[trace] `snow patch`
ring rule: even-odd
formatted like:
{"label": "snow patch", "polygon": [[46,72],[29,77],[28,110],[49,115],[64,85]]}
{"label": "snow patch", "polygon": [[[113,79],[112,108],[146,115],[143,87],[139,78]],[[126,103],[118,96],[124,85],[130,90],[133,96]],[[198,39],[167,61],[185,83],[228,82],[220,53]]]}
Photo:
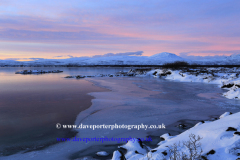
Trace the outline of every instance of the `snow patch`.
{"label": "snow patch", "polygon": [[[199,144],[197,151],[200,157],[203,157],[210,160],[219,160],[219,158],[226,160],[230,160],[239,158],[240,148],[240,135],[231,133],[233,132],[225,130],[230,127],[235,128],[239,131],[236,132],[240,133],[240,112],[230,115],[228,111],[219,117],[223,117],[215,121],[208,121],[207,123],[203,123],[197,127],[193,127],[180,134],[176,136],[171,136],[167,134],[160,136],[165,139],[165,142],[160,144],[160,146],[148,151],[143,149],[140,144],[129,142],[125,145],[123,145],[126,150],[127,148],[126,159],[128,160],[139,159],[146,160],[150,159],[155,160],[162,160],[164,159],[169,160],[171,156],[171,147],[175,147],[177,153],[185,155],[190,157],[192,151],[188,148],[193,144]],[[116,154],[120,155],[117,150],[112,158],[115,160]],[[197,141],[193,143],[190,140],[190,138],[197,140]],[[140,151],[137,153],[133,151]]]}

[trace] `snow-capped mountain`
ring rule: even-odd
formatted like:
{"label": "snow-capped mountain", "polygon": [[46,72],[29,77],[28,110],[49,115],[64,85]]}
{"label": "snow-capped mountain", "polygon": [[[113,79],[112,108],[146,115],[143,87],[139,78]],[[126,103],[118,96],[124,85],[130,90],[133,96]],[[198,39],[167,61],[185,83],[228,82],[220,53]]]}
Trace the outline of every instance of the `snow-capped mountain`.
{"label": "snow-capped mountain", "polygon": [[183,60],[183,58],[176,55],[172,53],[166,52],[161,52],[163,53],[159,53],[151,56],[148,58],[154,59],[169,60]]}
{"label": "snow-capped mountain", "polygon": [[49,66],[60,65],[75,65],[79,66],[94,65],[162,65],[166,63],[178,61],[185,61],[191,64],[212,65],[236,65],[240,64],[240,54],[236,54],[229,56],[205,56],[207,57],[196,56],[194,59],[192,55],[191,58],[183,58],[172,53],[164,52],[163,52],[147,57],[149,56],[131,56],[127,55],[117,56],[111,56],[103,57],[105,56],[95,57],[76,57],[64,59],[42,59],[30,61],[24,61],[4,60],[0,60],[0,66],[41,66],[45,65]]}

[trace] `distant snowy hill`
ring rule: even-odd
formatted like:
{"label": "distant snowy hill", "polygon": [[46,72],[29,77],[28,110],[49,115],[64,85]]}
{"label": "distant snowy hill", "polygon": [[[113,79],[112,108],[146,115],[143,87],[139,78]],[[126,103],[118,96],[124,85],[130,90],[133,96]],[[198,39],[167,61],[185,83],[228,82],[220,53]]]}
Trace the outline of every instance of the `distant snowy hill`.
{"label": "distant snowy hill", "polygon": [[162,65],[169,62],[181,61],[185,61],[191,64],[206,64],[211,65],[218,64],[222,65],[226,64],[230,65],[233,64],[235,65],[240,64],[240,56],[239,54],[235,54],[230,56],[208,56],[204,57],[198,56],[191,56],[183,58],[172,53],[164,52],[163,53],[159,53],[148,57],[149,56],[135,56],[123,55],[92,57],[76,57],[64,59],[42,59],[30,61],[24,61],[4,60],[0,60],[0,66],[47,66],[68,65],[68,66],[75,65],[79,66],[94,65]]}
{"label": "distant snowy hill", "polygon": [[151,56],[148,58],[154,59],[169,60],[183,60],[183,58],[176,55],[172,53],[165,52],[161,52],[163,53],[159,53]]}

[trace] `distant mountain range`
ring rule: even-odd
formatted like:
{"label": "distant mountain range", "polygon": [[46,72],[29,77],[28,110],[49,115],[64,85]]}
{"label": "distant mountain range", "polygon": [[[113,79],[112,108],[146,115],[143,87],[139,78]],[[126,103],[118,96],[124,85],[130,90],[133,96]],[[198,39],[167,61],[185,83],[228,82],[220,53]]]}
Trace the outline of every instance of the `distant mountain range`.
{"label": "distant mountain range", "polygon": [[159,53],[148,57],[148,56],[118,56],[96,57],[76,57],[64,59],[38,59],[31,61],[26,61],[4,60],[0,60],[0,66],[55,66],[80,66],[103,65],[162,65],[166,63],[178,61],[185,61],[191,64],[210,65],[240,65],[240,54],[236,54],[229,56],[208,56],[204,57],[200,56],[185,56],[184,58],[176,55],[172,53],[164,52],[163,53]]}

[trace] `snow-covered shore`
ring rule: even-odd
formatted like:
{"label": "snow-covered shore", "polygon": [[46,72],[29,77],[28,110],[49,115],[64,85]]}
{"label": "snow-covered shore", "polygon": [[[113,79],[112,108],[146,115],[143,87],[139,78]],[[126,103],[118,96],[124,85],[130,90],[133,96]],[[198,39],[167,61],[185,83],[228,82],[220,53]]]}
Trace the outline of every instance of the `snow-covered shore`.
{"label": "snow-covered shore", "polygon": [[[126,144],[119,147],[127,150],[126,154],[124,154],[120,151],[116,150],[113,154],[112,160],[120,160],[125,158],[128,160],[150,160],[148,159],[155,160],[173,159],[180,160],[185,158],[192,159],[198,159],[225,160],[240,159],[240,112],[231,115],[232,113],[227,112],[220,116],[218,120],[208,121],[203,121],[198,123],[193,127],[177,136],[172,136],[168,133],[159,136],[164,140],[159,143],[159,147],[151,149],[150,147],[143,144],[145,142],[130,141]],[[103,77],[133,76],[142,77],[151,76],[157,78],[161,78],[174,81],[187,82],[199,82],[203,83],[216,84],[220,87],[229,90],[222,95],[229,99],[240,99],[240,95],[239,91],[240,85],[239,68],[220,68],[198,68],[194,69],[184,68],[178,70],[168,69],[156,69],[148,71],[143,69],[130,70],[129,72],[115,75],[104,75]]]}
{"label": "snow-covered shore", "polygon": [[[138,159],[145,160],[162,160],[173,159],[180,160],[184,159],[223,160],[236,160],[240,159],[240,112],[234,114],[227,112],[220,116],[218,120],[212,121],[203,121],[198,123],[193,127],[182,133],[176,136],[171,136],[168,132],[159,137],[164,141],[159,142],[159,147],[151,149],[142,142],[138,143],[134,143],[130,141],[126,144],[119,147],[128,150],[125,155],[118,151],[114,152],[112,160],[118,160],[126,158],[128,160],[134,160]],[[170,80],[185,82],[197,82],[217,84],[222,88],[229,90],[222,95],[229,99],[240,99],[240,81],[239,74],[240,70],[237,68],[206,68],[190,69],[186,68],[186,69],[177,70],[165,69],[157,69],[146,72],[140,72],[135,70],[129,71],[137,76],[145,77],[146,76],[152,76],[158,78],[162,78]]]}
{"label": "snow-covered shore", "polygon": [[[134,144],[132,140],[126,144],[119,147],[127,150],[126,154],[124,154],[120,151],[116,150],[113,154],[112,160],[120,160],[125,158],[128,160],[149,160],[174,159],[174,155],[177,160],[183,159],[183,157],[190,159],[192,153],[192,159],[230,160],[240,158],[240,112],[230,115],[231,113],[227,112],[220,116],[218,120],[212,119],[212,121],[203,121],[198,123],[193,127],[177,136],[172,136],[167,133],[160,136],[164,141],[159,142],[159,147],[150,149],[152,148],[143,144],[144,142],[137,143],[137,139]],[[112,75],[105,75],[102,77],[115,77],[128,76],[145,77],[149,76],[151,77],[160,78],[172,81],[185,82],[199,82],[203,83],[216,84],[221,88],[229,90],[222,95],[229,99],[240,99],[239,90],[240,84],[240,80],[239,76],[240,70],[239,68],[225,68],[221,67],[217,68],[202,68],[204,67],[192,69],[184,68],[178,70],[170,69],[155,69],[151,70],[139,69],[131,70],[125,73]],[[192,148],[196,147],[195,150],[191,150]],[[99,78],[103,76],[95,76]]]}
{"label": "snow-covered shore", "polygon": [[74,78],[78,79],[88,77],[118,77],[131,76],[142,77],[151,76],[157,78],[162,78],[164,79],[185,82],[200,82],[204,83],[217,84],[222,88],[227,90],[229,90],[222,95],[226,97],[226,98],[231,99],[240,99],[240,79],[239,75],[240,73],[240,69],[236,67],[232,68],[219,67],[217,68],[207,68],[199,67],[201,68],[194,69],[184,68],[180,70],[164,69],[156,69],[148,71],[148,69],[132,69],[128,71],[130,72],[121,72],[114,74],[110,74],[106,75],[102,74],[94,75],[86,75],[68,76],[64,78]]}
{"label": "snow-covered shore", "polygon": [[161,136],[160,137],[164,140],[159,143],[159,147],[151,149],[147,146],[142,143],[134,143],[130,141],[126,144],[119,147],[127,150],[127,153],[125,155],[119,154],[119,151],[115,151],[112,160],[120,160],[120,157],[124,155],[127,160],[150,160],[157,160],[172,159],[181,160],[185,158],[200,159],[207,160],[205,159],[214,160],[233,160],[240,159],[240,112],[234,114],[228,113],[223,114],[218,120],[212,121],[205,121],[204,123],[200,122],[195,126],[184,132],[176,136],[172,136],[167,133]]}
{"label": "snow-covered shore", "polygon": [[229,90],[222,95],[226,97],[226,98],[233,99],[240,99],[240,76],[239,78],[240,69],[236,67],[232,68],[228,68],[221,67],[217,68],[200,68],[194,69],[184,68],[180,70],[162,69],[158,69],[152,70],[148,72],[138,72],[133,70],[132,73],[136,73],[136,76],[152,76],[158,78],[163,78],[169,80],[179,81],[184,82],[200,82],[213,84],[217,84],[222,88],[227,90]]}

